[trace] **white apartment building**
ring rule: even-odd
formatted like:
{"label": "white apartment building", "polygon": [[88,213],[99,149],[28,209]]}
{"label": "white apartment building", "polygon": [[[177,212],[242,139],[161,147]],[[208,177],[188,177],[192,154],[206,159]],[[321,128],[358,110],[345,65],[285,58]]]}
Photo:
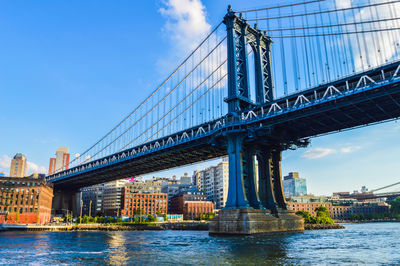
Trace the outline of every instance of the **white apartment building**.
{"label": "white apartment building", "polygon": [[216,209],[220,209],[224,207],[227,199],[228,191],[229,173],[228,166],[229,166],[227,158],[224,158],[222,162],[215,166],[210,167],[202,171],[196,172],[194,174],[199,180],[197,184],[200,190],[204,192],[207,196],[208,200],[214,202]]}

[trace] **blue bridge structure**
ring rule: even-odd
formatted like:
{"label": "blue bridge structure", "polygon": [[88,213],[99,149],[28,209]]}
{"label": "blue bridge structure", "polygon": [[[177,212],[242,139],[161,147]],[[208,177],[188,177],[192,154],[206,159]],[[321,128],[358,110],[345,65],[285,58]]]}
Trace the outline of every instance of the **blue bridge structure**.
{"label": "blue bridge structure", "polygon": [[[224,156],[229,157],[229,185],[226,209],[263,209],[275,216],[287,209],[282,187],[281,164],[283,151],[307,146],[313,137],[397,119],[400,117],[400,35],[399,18],[395,12],[400,6],[399,1],[370,1],[344,7],[335,6],[335,1],[309,1],[234,12],[230,6],[222,22],[215,27],[180,65],[131,113],[96,143],[73,160],[67,169],[61,169],[45,178],[60,193],[72,193],[83,187],[158,171]],[[255,164],[258,160],[258,179],[255,175]]]}

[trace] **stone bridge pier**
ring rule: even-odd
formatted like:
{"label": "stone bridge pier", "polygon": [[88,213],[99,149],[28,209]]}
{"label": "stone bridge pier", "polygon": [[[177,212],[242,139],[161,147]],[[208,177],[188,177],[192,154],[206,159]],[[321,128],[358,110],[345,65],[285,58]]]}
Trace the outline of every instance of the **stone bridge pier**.
{"label": "stone bridge pier", "polygon": [[[227,136],[228,145],[229,167],[229,187],[226,205],[210,223],[210,234],[250,234],[289,231],[304,231],[303,219],[287,209],[282,183],[281,166],[281,157],[282,149],[278,146],[266,146],[251,144],[244,142],[245,136],[236,133]],[[258,164],[258,187],[256,184],[255,158],[257,158]]]}

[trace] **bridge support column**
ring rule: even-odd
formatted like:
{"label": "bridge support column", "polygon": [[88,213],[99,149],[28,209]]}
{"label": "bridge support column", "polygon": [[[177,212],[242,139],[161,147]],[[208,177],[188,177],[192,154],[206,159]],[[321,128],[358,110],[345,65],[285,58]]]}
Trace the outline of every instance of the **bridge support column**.
{"label": "bridge support column", "polygon": [[244,182],[244,177],[243,173],[247,170],[244,166],[244,162],[242,158],[243,154],[242,149],[243,141],[244,137],[239,134],[230,134],[227,139],[228,143],[229,169],[229,185],[227,201],[225,207],[227,209],[245,208],[249,208],[249,204],[246,196]]}
{"label": "bridge support column", "polygon": [[259,196],[263,205],[266,209],[270,210],[271,213],[276,214],[277,212],[277,203],[275,197],[273,181],[273,175],[271,170],[272,166],[272,162],[270,154],[259,150],[257,152],[258,168],[259,180]]}
{"label": "bridge support column", "polygon": [[[274,149],[262,150],[257,150],[251,145],[244,144],[242,135],[237,134],[231,134],[228,138],[229,172],[229,184],[228,199],[225,208],[211,221],[210,226],[209,233],[213,235],[218,234],[252,234],[285,231],[304,231],[303,219],[292,212],[286,210],[286,204],[282,188],[281,171],[280,165],[281,157],[281,150]],[[255,152],[259,160],[259,192],[257,193],[255,185],[254,156]],[[262,201],[259,200],[260,193]]]}
{"label": "bridge support column", "polygon": [[252,208],[258,209],[262,209],[263,207],[259,199],[259,195],[256,190],[256,183],[255,164],[255,160],[254,156],[255,154],[255,150],[253,146],[248,146],[244,148],[244,158],[245,170],[246,170],[244,174],[245,187],[246,195],[249,200],[249,203]]}
{"label": "bridge support column", "polygon": [[281,155],[282,151],[277,149],[273,149],[270,153],[270,165],[268,173],[273,181],[273,186],[274,184],[273,190],[275,195],[275,199],[279,208],[283,210],[287,210],[287,207],[285,198],[283,190],[282,180],[281,167]]}
{"label": "bridge support column", "polygon": [[283,190],[281,168],[281,155],[282,151],[277,148],[265,148],[267,149],[258,150],[257,155],[259,166],[259,191],[261,200],[264,206],[272,213],[276,215],[280,212],[287,211],[287,206]]}

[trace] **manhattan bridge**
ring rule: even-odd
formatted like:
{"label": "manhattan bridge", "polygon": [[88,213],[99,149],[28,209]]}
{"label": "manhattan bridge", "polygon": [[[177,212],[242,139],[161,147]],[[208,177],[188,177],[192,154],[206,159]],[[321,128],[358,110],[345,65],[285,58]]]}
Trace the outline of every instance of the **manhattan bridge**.
{"label": "manhattan bridge", "polygon": [[[284,5],[237,11],[229,7],[225,16],[198,45],[160,85],[127,116],[94,144],[69,163],[69,167],[46,177],[46,181],[53,183],[55,191],[65,194],[72,193],[83,187],[158,171],[228,155],[229,159],[229,185],[226,209],[263,209],[274,215],[287,209],[282,187],[281,168],[281,155],[283,151],[307,146],[313,137],[397,119],[400,115],[400,1],[385,0],[343,1],[338,5],[339,1],[308,0]],[[259,178],[255,177],[255,162],[257,158]]]}

